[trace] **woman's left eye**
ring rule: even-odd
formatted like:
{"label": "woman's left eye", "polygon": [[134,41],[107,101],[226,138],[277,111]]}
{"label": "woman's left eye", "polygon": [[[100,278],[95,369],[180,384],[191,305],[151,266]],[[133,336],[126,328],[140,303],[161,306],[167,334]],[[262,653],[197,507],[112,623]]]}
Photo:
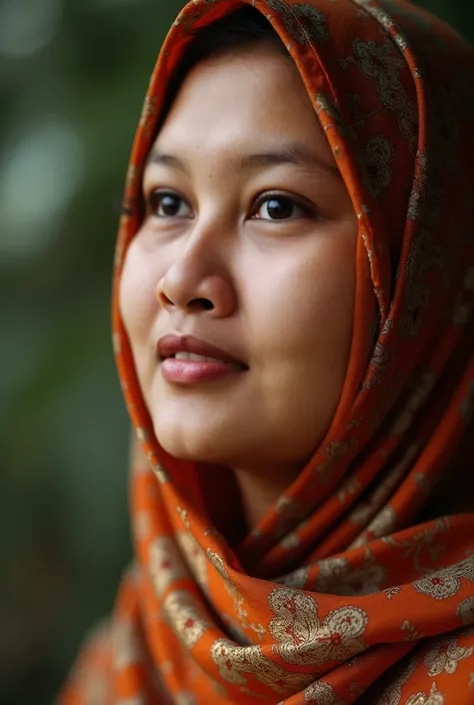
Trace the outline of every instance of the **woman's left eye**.
{"label": "woman's left eye", "polygon": [[259,220],[272,221],[282,221],[315,216],[314,210],[307,206],[297,203],[291,196],[275,195],[271,196],[266,196],[258,201],[253,212],[252,217]]}

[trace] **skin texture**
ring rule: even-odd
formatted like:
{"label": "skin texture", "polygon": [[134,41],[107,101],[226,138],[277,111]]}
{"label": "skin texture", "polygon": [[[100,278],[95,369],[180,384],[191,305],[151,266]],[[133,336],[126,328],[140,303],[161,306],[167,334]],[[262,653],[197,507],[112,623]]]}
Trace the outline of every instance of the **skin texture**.
{"label": "skin texture", "polygon": [[[353,322],[357,220],[348,194],[300,77],[292,62],[270,47],[260,46],[223,56],[199,64],[187,77],[156,141],[145,172],[143,186],[148,214],[128,251],[121,284],[120,307],[131,344],[137,372],[159,444],[171,455],[211,464],[222,481],[222,466],[232,470],[239,486],[247,525],[253,526],[299,472],[330,426],[342,391],[350,350]],[[224,380],[185,386],[164,380],[156,350],[158,338],[169,333],[192,334],[228,352],[247,364],[248,370]],[[301,159],[295,144],[315,155],[310,163],[291,163]],[[287,154],[284,158],[249,159],[252,155],[277,152]],[[177,194],[173,200],[163,200],[163,192]]]}

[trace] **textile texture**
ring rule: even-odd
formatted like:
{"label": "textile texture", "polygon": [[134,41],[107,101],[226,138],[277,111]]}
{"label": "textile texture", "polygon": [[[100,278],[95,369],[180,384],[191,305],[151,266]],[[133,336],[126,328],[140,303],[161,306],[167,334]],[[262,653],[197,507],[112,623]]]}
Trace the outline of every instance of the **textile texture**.
{"label": "textile texture", "polygon": [[[328,433],[301,474],[239,546],[231,548],[212,524],[205,506],[233,501],[223,492],[214,497],[202,486],[199,466],[171,458],[158,445],[136,376],[130,346],[118,307],[118,290],[125,253],[141,222],[141,176],[156,130],[168,81],[196,30],[244,6],[243,0],[193,0],[181,11],[166,40],[153,75],[132,152],[116,254],[113,311],[114,344],[121,384],[144,459],[134,463],[131,480],[131,510],[136,560],[124,578],[111,619],[90,637],[59,700],[62,705],[200,705],[232,703],[451,705],[474,703],[474,515],[464,508],[463,498],[473,490],[472,420],[474,405],[474,159],[473,50],[448,26],[402,0],[247,0],[272,23],[298,68],[339,167],[358,217],[357,284],[352,351],[341,401]],[[360,353],[378,324],[370,360]],[[440,505],[440,519],[429,510]]]}

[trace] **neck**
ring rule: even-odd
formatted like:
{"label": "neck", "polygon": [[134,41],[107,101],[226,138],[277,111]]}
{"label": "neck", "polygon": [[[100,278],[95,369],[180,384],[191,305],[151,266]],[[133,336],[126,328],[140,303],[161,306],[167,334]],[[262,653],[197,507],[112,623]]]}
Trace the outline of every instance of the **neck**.
{"label": "neck", "polygon": [[236,481],[240,491],[243,517],[247,531],[256,527],[280,497],[296,478],[301,470],[301,465],[287,465],[259,471],[243,469],[233,469]]}
{"label": "neck", "polygon": [[301,470],[301,465],[277,466],[263,469],[232,468],[214,465],[203,465],[200,469],[200,478],[207,512],[215,525],[231,546],[237,546],[253,528],[257,526],[266,514],[298,475]]}

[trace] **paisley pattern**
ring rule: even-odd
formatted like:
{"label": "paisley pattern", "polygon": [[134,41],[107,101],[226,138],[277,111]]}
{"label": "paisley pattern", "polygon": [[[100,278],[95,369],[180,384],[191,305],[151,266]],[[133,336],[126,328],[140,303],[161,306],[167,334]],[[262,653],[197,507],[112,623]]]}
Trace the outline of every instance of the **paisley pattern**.
{"label": "paisley pattern", "polygon": [[257,646],[240,647],[225,639],[220,639],[211,646],[211,655],[212,659],[218,667],[220,675],[227,681],[235,685],[241,685],[248,684],[248,676],[252,676],[259,681],[267,685],[274,691],[281,694],[290,693],[295,689],[300,688],[312,680],[311,675],[298,673],[290,673],[283,668],[266,657],[261,647]]}
{"label": "paisley pattern", "polygon": [[368,622],[367,614],[358,607],[344,607],[330,612],[322,622],[318,616],[318,605],[312,597],[286,588],[278,588],[268,598],[275,617],[270,623],[269,628],[278,645],[274,648],[286,662],[300,665],[320,666],[330,661],[343,661],[368,648],[362,638]]}
{"label": "paisley pattern", "polygon": [[304,693],[304,705],[343,705],[342,701],[338,699],[332,687],[322,681],[317,681],[307,688]]}
{"label": "paisley pattern", "polygon": [[430,576],[414,582],[415,589],[424,594],[437,600],[441,600],[449,598],[457,594],[461,588],[461,578],[474,583],[474,554],[471,558],[459,564],[452,566]]}
{"label": "paisley pattern", "polygon": [[[474,200],[471,193],[474,180],[474,108],[469,77],[474,75],[474,53],[459,36],[429,14],[399,0],[191,0],[174,23],[151,79],[130,162],[116,251],[113,308],[113,342],[121,384],[143,458],[132,470],[132,517],[136,547],[134,565],[122,581],[111,621],[89,637],[59,701],[63,705],[223,705],[229,703],[287,703],[291,705],[464,705],[474,700],[474,513],[439,518],[431,497],[438,483],[449,483],[451,496],[464,497],[472,485],[474,390]],[[162,108],[164,90],[195,30],[240,8],[244,1],[266,16],[280,36],[300,72],[352,200],[359,224],[358,287],[350,375],[328,434],[293,485],[234,551],[201,511],[202,499],[181,491],[183,473],[195,487],[200,467],[168,457],[157,443],[134,370],[130,344],[120,316],[118,291],[125,254],[141,222],[141,176]],[[209,490],[207,507],[234,500],[223,493],[214,497]],[[372,349],[369,361],[360,357],[368,335]]]}
{"label": "paisley pattern", "polygon": [[288,32],[295,41],[300,44],[323,43],[329,39],[326,27],[326,19],[324,14],[314,6],[309,4],[290,4],[281,0],[268,0],[268,5],[274,10],[280,13],[285,23],[286,28]]}
{"label": "paisley pattern", "polygon": [[474,652],[474,647],[467,648],[460,646],[456,637],[452,637],[442,640],[430,650],[424,659],[424,665],[429,669],[427,674],[431,677],[439,676],[442,673],[453,674],[456,672],[459,662],[472,656]]}

